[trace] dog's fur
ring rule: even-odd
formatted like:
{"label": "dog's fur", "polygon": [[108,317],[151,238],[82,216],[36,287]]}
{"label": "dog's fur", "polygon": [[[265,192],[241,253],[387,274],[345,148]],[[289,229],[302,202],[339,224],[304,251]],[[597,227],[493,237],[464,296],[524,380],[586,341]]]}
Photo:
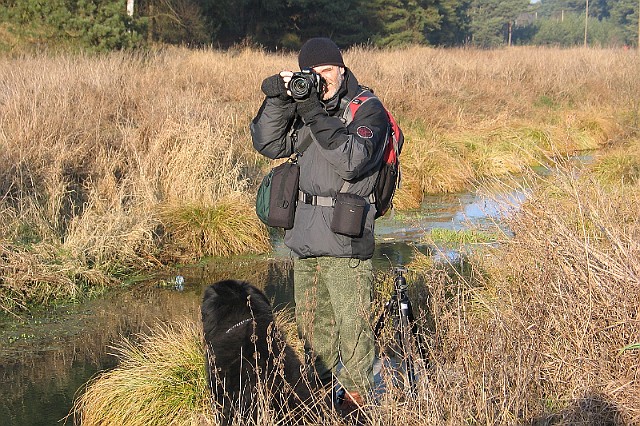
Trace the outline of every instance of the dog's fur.
{"label": "dog's fur", "polygon": [[[301,375],[301,363],[291,346],[287,344],[275,324],[271,305],[263,292],[246,282],[233,280],[216,282],[205,290],[201,308],[205,342],[207,371],[212,395],[222,413],[221,424],[230,424],[233,418],[256,418],[257,400],[256,386],[260,384],[260,389],[266,389],[271,398],[269,402],[276,413],[294,412],[304,406],[306,411],[311,394],[308,383]],[[298,415],[298,420],[302,422],[302,416]]]}

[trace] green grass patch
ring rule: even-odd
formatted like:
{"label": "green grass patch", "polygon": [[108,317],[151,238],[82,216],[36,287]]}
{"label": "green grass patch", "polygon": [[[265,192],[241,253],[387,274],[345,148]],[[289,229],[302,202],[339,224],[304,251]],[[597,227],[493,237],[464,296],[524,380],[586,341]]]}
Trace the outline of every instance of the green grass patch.
{"label": "green grass patch", "polygon": [[433,228],[423,238],[437,243],[450,245],[451,244],[467,244],[488,243],[496,240],[496,235],[491,233],[477,230],[454,230],[443,228]]}
{"label": "green grass patch", "polygon": [[555,100],[551,97],[547,95],[541,95],[534,101],[533,105],[537,108],[543,108],[556,109],[560,107],[560,104]]}

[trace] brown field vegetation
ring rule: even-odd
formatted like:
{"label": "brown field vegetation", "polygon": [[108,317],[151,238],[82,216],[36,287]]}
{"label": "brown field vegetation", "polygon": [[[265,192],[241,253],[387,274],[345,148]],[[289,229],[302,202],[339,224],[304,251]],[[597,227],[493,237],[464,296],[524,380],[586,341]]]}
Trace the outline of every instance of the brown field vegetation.
{"label": "brown field vegetation", "polygon": [[640,360],[637,345],[640,340],[638,313],[640,302],[640,226],[637,172],[634,183],[603,187],[591,173],[582,175],[569,167],[536,183],[536,190],[520,212],[508,222],[515,236],[504,240],[497,248],[471,255],[471,276],[463,278],[446,270],[433,269],[426,274],[435,326],[432,334],[435,391],[429,394],[437,400],[427,424],[456,423],[453,419],[468,419],[474,424],[634,425],[640,423],[640,383],[638,375]]}
{"label": "brown field vegetation", "polygon": [[[284,68],[295,68],[295,54],[268,54],[257,50],[205,51],[169,49],[144,53],[116,53],[100,56],[70,55],[25,56],[0,59],[0,253],[0,310],[12,313],[61,298],[80,297],[91,290],[119,282],[124,274],[211,255],[269,251],[268,233],[253,214],[254,188],[269,163],[252,150],[248,125],[261,103],[260,80]],[[415,47],[392,51],[355,49],[346,52],[346,60],[363,84],[371,86],[398,118],[408,136],[403,161],[404,186],[397,198],[398,209],[416,206],[424,193],[459,191],[486,177],[521,171],[530,165],[581,149],[595,148],[628,139],[638,127],[640,59],[636,53],[621,50],[517,48],[496,51],[448,50]]]}

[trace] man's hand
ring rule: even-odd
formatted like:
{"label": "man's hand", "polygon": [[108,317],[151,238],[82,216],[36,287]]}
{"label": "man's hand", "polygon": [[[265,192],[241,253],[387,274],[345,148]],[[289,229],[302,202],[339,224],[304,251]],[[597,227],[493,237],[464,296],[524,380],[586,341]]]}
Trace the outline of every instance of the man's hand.
{"label": "man's hand", "polygon": [[320,99],[319,94],[315,86],[311,86],[308,97],[304,99],[296,99],[297,106],[297,110],[298,114],[306,120],[310,118],[320,112],[324,111]]}
{"label": "man's hand", "polygon": [[284,71],[279,74],[273,75],[264,79],[260,88],[267,97],[277,97],[282,100],[286,100],[290,98],[290,93],[287,89],[288,81],[291,77],[289,76],[287,82],[282,74],[293,74]]}
{"label": "man's hand", "polygon": [[293,75],[293,72],[284,70],[286,71],[281,71],[279,74],[283,81],[286,87],[286,93],[290,98],[291,94],[291,93],[289,89],[288,90],[289,84],[289,83]]}

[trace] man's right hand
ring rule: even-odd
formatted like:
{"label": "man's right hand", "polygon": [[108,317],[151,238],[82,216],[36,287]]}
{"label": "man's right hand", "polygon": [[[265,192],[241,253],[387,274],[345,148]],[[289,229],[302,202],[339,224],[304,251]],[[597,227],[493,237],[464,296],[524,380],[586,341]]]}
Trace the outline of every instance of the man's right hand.
{"label": "man's right hand", "polygon": [[[288,80],[290,80],[292,73],[285,71],[271,76],[264,79],[260,88],[267,97],[277,97],[283,100],[286,100],[290,98],[290,94],[287,89]],[[287,78],[282,74],[288,75],[288,78]]]}
{"label": "man's right hand", "polygon": [[288,96],[292,96],[290,90],[288,90],[289,84],[290,81],[293,76],[293,72],[284,70],[286,71],[281,71],[279,74],[282,78],[287,89],[286,92]]}

